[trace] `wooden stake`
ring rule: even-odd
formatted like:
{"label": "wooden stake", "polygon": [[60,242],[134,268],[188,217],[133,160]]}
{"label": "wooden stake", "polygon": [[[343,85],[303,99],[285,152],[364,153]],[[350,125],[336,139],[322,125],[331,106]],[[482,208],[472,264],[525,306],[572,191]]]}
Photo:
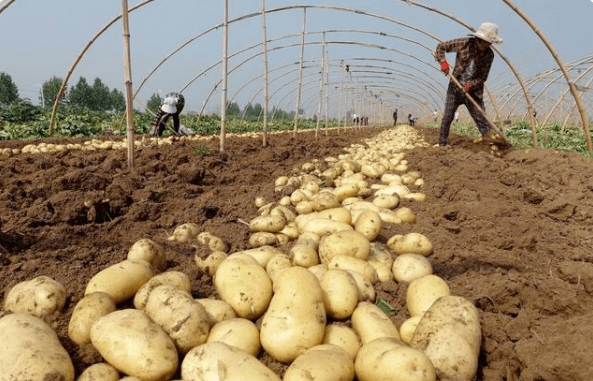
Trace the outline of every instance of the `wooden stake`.
{"label": "wooden stake", "polygon": [[264,80],[263,87],[263,146],[266,147],[267,145],[267,126],[268,122],[267,118],[268,110],[268,67],[267,44],[266,14],[265,11],[265,0],[261,0],[262,25],[263,37],[262,49],[263,51],[263,78]]}
{"label": "wooden stake", "polygon": [[131,170],[134,166],[134,139],[133,106],[132,77],[131,70],[130,43],[130,36],[128,14],[128,4],[127,0],[122,0],[122,19],[123,31],[124,61],[124,70],[126,94],[127,133],[128,145],[127,149],[128,151],[128,169]]}
{"label": "wooden stake", "polygon": [[301,37],[301,48],[299,68],[299,80],[297,90],[297,95],[295,115],[293,136],[296,137],[297,126],[298,124],[299,113],[301,98],[301,92],[303,73],[304,50],[305,42],[304,44],[305,39],[306,19],[306,6],[303,9],[303,19]]}
{"label": "wooden stake", "polygon": [[226,143],[225,139],[226,135],[226,121],[227,99],[227,91],[228,69],[228,0],[223,0],[223,56],[222,60],[223,64],[222,75],[222,84],[221,119],[220,148],[220,154],[224,153],[226,149]]}

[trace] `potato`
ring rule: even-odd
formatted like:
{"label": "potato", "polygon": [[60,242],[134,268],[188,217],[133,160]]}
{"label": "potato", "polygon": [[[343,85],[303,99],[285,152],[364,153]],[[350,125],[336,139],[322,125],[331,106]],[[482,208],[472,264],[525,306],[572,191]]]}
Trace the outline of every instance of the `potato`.
{"label": "potato", "polygon": [[417,316],[413,316],[404,321],[400,327],[399,330],[401,341],[409,345],[411,341],[417,326],[423,315],[419,315]]}
{"label": "potato", "polygon": [[218,299],[204,298],[195,299],[195,301],[203,306],[206,311],[209,317],[210,323],[210,327],[221,321],[238,317],[235,312],[229,304],[223,301]]}
{"label": "potato", "polygon": [[277,206],[273,208],[270,212],[270,215],[278,215],[284,218],[287,224],[295,221],[296,215],[292,210],[285,206],[281,205],[277,205]]}
{"label": "potato", "polygon": [[404,235],[393,235],[387,242],[387,246],[392,252],[396,254],[413,253],[427,256],[432,253],[433,248],[431,243],[427,237],[419,233],[409,233]]}
{"label": "potato", "polygon": [[92,325],[97,319],[110,313],[116,310],[116,304],[107,293],[100,292],[95,292],[87,295],[78,302],[74,308],[68,326],[68,334],[72,342],[79,346],[90,343],[90,330]]}
{"label": "potato", "polygon": [[340,203],[341,203],[346,199],[350,197],[355,197],[357,196],[359,191],[359,187],[355,184],[350,183],[352,184],[345,184],[341,186],[337,187],[333,190],[334,195],[335,195]]}
{"label": "potato", "polygon": [[140,259],[145,260],[151,264],[152,268],[158,271],[164,271],[167,266],[167,260],[162,246],[152,240],[144,238],[135,242],[128,251],[127,259]]}
{"label": "potato", "polygon": [[348,352],[352,360],[354,360],[362,344],[358,335],[355,330],[347,326],[333,323],[327,325],[325,331],[322,343],[325,344],[331,344],[339,346]]}
{"label": "potato", "polygon": [[221,321],[213,326],[208,337],[207,342],[221,342],[238,348],[253,356],[257,357],[261,349],[260,336],[260,332],[254,323],[249,320],[241,318],[234,318]]}
{"label": "potato", "polygon": [[168,239],[176,242],[183,243],[189,242],[195,240],[199,232],[199,228],[196,224],[192,223],[186,223],[176,227],[172,235]]}
{"label": "potato", "polygon": [[351,224],[352,218],[350,211],[348,209],[341,207],[331,208],[320,211],[316,213],[316,216],[320,218],[326,218],[335,221],[342,222],[347,224]]}
{"label": "potato", "polygon": [[416,216],[415,214],[410,208],[406,207],[402,207],[394,211],[394,215],[401,220],[402,224],[403,223],[413,224],[416,223]]}
{"label": "potato", "polygon": [[398,217],[396,215],[394,212],[388,209],[384,209],[379,212],[380,219],[381,217],[382,222],[392,224],[402,224],[402,220]]}
{"label": "potato", "polygon": [[430,262],[425,256],[418,254],[401,254],[393,261],[392,268],[393,278],[398,282],[404,282],[409,283],[416,279],[426,275],[432,274],[432,267]]}
{"label": "potato", "polygon": [[367,343],[378,338],[387,337],[391,337],[400,340],[398,329],[386,314],[377,306],[371,302],[361,301],[354,311],[351,318],[353,328],[359,335],[363,344]]}
{"label": "potato", "polygon": [[274,283],[274,294],[267,310],[263,317],[260,330],[261,343],[266,352],[279,362],[290,363],[306,350],[321,343],[324,334],[326,319],[326,314],[323,301],[323,292],[317,277],[307,269],[300,267],[292,267],[280,273]]}
{"label": "potato", "polygon": [[263,246],[268,246],[275,245],[277,242],[276,236],[274,233],[266,232],[256,232],[251,235],[248,242],[250,247],[257,248]]}
{"label": "potato", "polygon": [[326,234],[329,234],[345,230],[354,230],[351,225],[343,222],[335,221],[325,218],[314,218],[306,222],[301,231],[302,232],[312,232],[316,234],[321,237]]}
{"label": "potato", "polygon": [[125,309],[113,312],[98,319],[91,328],[91,343],[108,363],[123,373],[148,381],[157,381],[170,378],[175,373],[178,363],[178,353],[172,340],[162,328],[158,325],[144,312],[134,309]]}
{"label": "potato", "polygon": [[312,273],[315,275],[319,282],[321,282],[322,277],[324,273],[328,270],[327,265],[321,264],[313,266],[306,268]]}
{"label": "potato", "polygon": [[200,381],[213,380],[236,381],[281,381],[280,377],[257,359],[239,348],[233,347],[221,342],[210,342],[194,348],[186,355],[181,364],[181,378],[185,381]]}
{"label": "potato", "polygon": [[472,380],[476,375],[481,342],[481,331],[479,317],[479,312],[471,302],[462,297],[456,296],[445,296],[436,300],[420,320],[409,345],[424,352],[433,363],[438,377],[444,379]]}
{"label": "potato", "polygon": [[75,372],[72,361],[68,353],[61,344],[55,331],[41,319],[29,314],[19,312],[0,317],[0,380],[19,380],[36,381],[59,380],[70,381],[74,380]]}
{"label": "potato", "polygon": [[28,313],[37,317],[41,317],[52,314],[60,310],[64,307],[66,299],[66,292],[64,287],[56,281],[46,276],[40,276],[30,280],[18,283],[10,289],[6,295],[4,302],[4,309],[11,312],[17,312]]}
{"label": "potato", "polygon": [[299,231],[297,227],[295,222],[294,221],[286,224],[284,228],[278,233],[276,234],[283,234],[289,238],[291,240],[297,239],[299,235]]}
{"label": "potato", "polygon": [[340,202],[337,196],[331,192],[327,191],[322,191],[317,194],[311,199],[311,203],[315,211],[320,211],[328,209],[336,208],[340,206]]}
{"label": "potato", "polygon": [[395,339],[388,337],[384,337],[363,344],[357,355],[355,363],[355,368],[356,376],[359,381],[435,381],[436,377],[435,370],[429,358],[421,351],[407,346]]}
{"label": "potato", "polygon": [[354,230],[347,230],[343,231],[339,231],[322,237],[319,243],[319,257],[322,263],[329,263],[336,255],[350,256],[362,260],[366,260],[370,253],[370,244],[367,238],[362,234]]}
{"label": "potato", "polygon": [[239,317],[246,318],[250,320],[258,319],[266,310],[272,298],[272,283],[265,269],[251,256],[247,254],[237,253],[230,256],[224,261],[220,265],[214,277],[214,284],[222,300],[231,305]]}
{"label": "potato", "polygon": [[372,203],[380,208],[389,209],[393,209],[398,206],[399,202],[399,197],[395,194],[393,195],[379,195],[377,196],[373,199]]}
{"label": "potato", "polygon": [[230,255],[242,254],[246,254],[254,258],[257,262],[262,268],[266,268],[268,261],[275,256],[279,254],[284,254],[282,250],[268,245],[263,246],[238,252],[237,252]]}
{"label": "potato", "polygon": [[294,265],[308,268],[316,265],[320,263],[320,259],[318,253],[318,246],[320,239],[318,235],[312,232],[305,232],[299,236],[296,243],[292,247],[289,252],[289,255]]}
{"label": "potato", "polygon": [[292,267],[292,262],[290,258],[286,255],[282,253],[283,254],[278,254],[268,261],[268,263],[266,267],[266,271],[272,282],[273,283],[278,275],[283,271],[288,268]]}
{"label": "potato", "polygon": [[296,211],[298,215],[306,215],[311,213],[314,212],[313,206],[311,202],[307,200],[302,200],[304,201],[298,202],[295,206],[295,211]]}
{"label": "potato", "polygon": [[116,304],[124,301],[133,297],[143,284],[153,277],[153,272],[149,262],[140,259],[136,260],[127,259],[102,270],[93,276],[87,285],[85,295],[99,291],[107,293],[113,299]]}
{"label": "potato", "polygon": [[356,219],[354,226],[355,230],[361,234],[370,242],[374,240],[379,235],[382,226],[382,222],[381,218],[378,213],[372,210],[364,210]]}
{"label": "potato", "polygon": [[415,279],[409,284],[406,297],[408,310],[412,316],[418,316],[424,314],[437,299],[443,296],[450,296],[450,290],[446,282],[440,277],[431,274]]}
{"label": "potato", "polygon": [[189,293],[180,290],[174,286],[166,285],[161,285],[152,290],[148,297],[145,309],[146,314],[165,331],[174,342],[179,353],[185,354],[192,348],[198,345],[205,343],[208,337],[210,326],[210,317],[202,305],[196,302]]}
{"label": "potato", "polygon": [[324,305],[327,315],[334,319],[341,320],[349,318],[359,302],[359,291],[356,282],[350,273],[346,271],[337,269],[328,269],[323,275],[320,284],[323,291],[323,299]]}
{"label": "potato", "polygon": [[359,292],[359,300],[361,301],[365,300],[366,301],[374,301],[375,299],[376,293],[374,289],[373,285],[370,281],[366,279],[364,275],[357,271],[347,269],[343,269],[349,272],[353,277],[358,286]]}
{"label": "potato", "polygon": [[190,293],[192,289],[191,281],[188,276],[184,273],[177,271],[169,271],[157,275],[151,278],[145,283],[140,288],[135,295],[133,300],[135,308],[142,310],[145,308],[150,292],[160,285],[170,285],[175,287],[180,290]]}
{"label": "potato", "polygon": [[219,251],[213,251],[205,258],[200,257],[200,251],[198,248],[194,256],[194,260],[198,268],[205,273],[213,277],[217,270],[219,265],[229,256],[225,252]]}
{"label": "potato", "polygon": [[249,225],[251,232],[268,232],[275,233],[280,231],[284,228],[286,224],[286,220],[282,216],[276,215],[270,215],[266,216],[262,216],[256,217],[250,221]]}
{"label": "potato", "polygon": [[322,344],[309,349],[293,361],[287,369],[283,377],[283,381],[298,381],[307,380],[330,381],[354,380],[354,364],[349,354],[341,347],[330,344]]}
{"label": "potato", "polygon": [[106,363],[97,363],[90,366],[84,370],[77,380],[78,381],[119,381],[119,372],[112,366]]}
{"label": "potato", "polygon": [[354,257],[347,255],[335,255],[327,264],[329,269],[334,268],[351,270],[359,273],[363,275],[365,279],[373,285],[378,282],[378,276],[376,270],[365,260]]}
{"label": "potato", "polygon": [[197,241],[202,244],[208,246],[209,249],[213,251],[221,251],[226,253],[228,250],[228,246],[223,239],[212,234],[208,232],[202,232],[197,235]]}

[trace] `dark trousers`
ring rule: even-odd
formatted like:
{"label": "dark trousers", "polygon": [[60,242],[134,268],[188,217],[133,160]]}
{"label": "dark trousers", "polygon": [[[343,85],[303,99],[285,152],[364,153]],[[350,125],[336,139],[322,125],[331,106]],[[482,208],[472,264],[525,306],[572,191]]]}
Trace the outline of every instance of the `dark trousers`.
{"label": "dark trousers", "polygon": [[[456,87],[454,83],[450,82],[446,96],[445,107],[441,124],[439,142],[441,144],[446,144],[448,137],[451,123],[453,122],[456,111],[461,104],[466,106],[478,129],[483,136],[489,131],[490,127],[488,122],[467,98],[463,92]],[[480,106],[484,111],[483,91],[483,87],[474,90],[470,90],[469,94]]]}
{"label": "dark trousers", "polygon": [[151,135],[156,133],[158,136],[162,136],[166,128],[167,120],[168,122],[169,117],[173,117],[173,129],[176,134],[179,132],[180,122],[179,117],[179,113],[170,114],[164,111],[159,107],[153,121],[150,131]]}

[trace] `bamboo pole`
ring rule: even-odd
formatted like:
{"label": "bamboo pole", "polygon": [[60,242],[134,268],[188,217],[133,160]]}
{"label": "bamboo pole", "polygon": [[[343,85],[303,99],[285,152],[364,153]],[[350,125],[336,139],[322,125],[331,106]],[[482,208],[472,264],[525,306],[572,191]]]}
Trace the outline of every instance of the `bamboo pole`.
{"label": "bamboo pole", "polygon": [[134,167],[134,145],[135,141],[134,134],[132,83],[132,81],[130,47],[130,37],[128,13],[128,0],[122,0],[122,15],[123,37],[123,44],[124,70],[126,94],[127,133],[128,170],[132,170]]}
{"label": "bamboo pole", "polygon": [[555,49],[531,19],[524,14],[518,7],[509,0],[501,0],[505,3],[519,15],[532,29],[538,36],[549,50],[562,72],[567,82],[571,92],[574,98],[583,124],[583,128],[586,138],[589,152],[593,152],[593,144],[590,133],[589,128],[588,118],[584,109],[579,95],[575,85],[571,80],[570,76]]}
{"label": "bamboo pole", "polygon": [[263,146],[266,147],[267,145],[267,129],[268,121],[267,117],[268,111],[268,67],[267,44],[266,15],[265,10],[265,0],[261,0],[262,25],[263,37],[262,47],[263,53],[263,77],[264,75],[263,84]]}
{"label": "bamboo pole", "polygon": [[0,14],[10,6],[15,0],[7,0],[7,2],[1,6],[0,7]]}
{"label": "bamboo pole", "polygon": [[329,109],[330,87],[330,81],[329,66],[330,68],[329,61],[329,57],[328,46],[325,42],[325,37],[324,40],[324,54],[325,60],[324,69],[326,77],[326,102],[325,119],[326,135],[327,133],[327,129],[329,126]]}
{"label": "bamboo pole", "polygon": [[220,154],[225,153],[226,147],[226,121],[227,99],[228,62],[228,0],[223,0],[223,44],[222,48],[223,52],[222,65],[222,84],[221,117],[220,147]]}
{"label": "bamboo pole", "polygon": [[297,89],[297,95],[295,111],[294,126],[293,136],[296,137],[296,133],[298,124],[299,113],[301,97],[301,91],[303,71],[304,67],[303,68],[304,54],[305,40],[306,18],[306,12],[307,8],[305,6],[303,9],[303,18],[301,36],[300,52],[299,75],[299,81]]}
{"label": "bamboo pole", "polygon": [[[322,57],[320,70],[319,85],[319,93],[316,122],[316,129],[315,136],[317,139],[319,130],[321,115],[321,111],[323,100],[323,94],[324,76],[325,56],[324,51],[326,46],[322,45]],[[324,44],[325,42],[325,32],[323,35]]]}
{"label": "bamboo pole", "polygon": [[[115,17],[111,20],[92,37],[83,48],[69,69],[62,83],[54,101],[49,128],[50,135],[53,131],[57,110],[60,100],[64,94],[69,80],[74,70],[86,52],[90,47],[105,31],[119,20],[123,16],[120,14]],[[144,1],[128,9],[128,13],[129,13],[155,0],[144,0]]]}

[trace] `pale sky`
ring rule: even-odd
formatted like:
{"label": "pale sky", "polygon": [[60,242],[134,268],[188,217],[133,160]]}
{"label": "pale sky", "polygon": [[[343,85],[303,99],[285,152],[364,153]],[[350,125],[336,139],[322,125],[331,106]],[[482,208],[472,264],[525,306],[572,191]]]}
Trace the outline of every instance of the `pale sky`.
{"label": "pale sky", "polygon": [[[309,5],[307,11],[304,83],[302,96],[303,106],[314,111],[319,90],[319,70],[324,30],[331,67],[331,87],[349,80],[340,69],[341,61],[356,68],[358,78],[350,77],[351,86],[367,86],[377,94],[389,98],[382,90],[390,86],[410,98],[439,103],[437,95],[447,83],[430,54],[438,41],[465,36],[469,31],[458,23],[438,14],[400,0],[326,0],[322,1],[266,0],[266,10]],[[219,112],[221,98],[219,81],[221,77],[222,38],[221,28],[204,33],[223,21],[223,0],[156,0],[131,13],[130,20],[133,87],[134,91],[160,61],[192,38],[205,33],[169,59],[144,84],[137,97],[143,103],[154,93],[183,90],[186,100],[186,110]],[[17,0],[0,14],[0,72],[8,73],[19,88],[19,95],[37,103],[40,85],[54,76],[63,78],[87,42],[106,24],[121,12],[121,0]],[[555,67],[552,55],[528,25],[503,0],[424,0],[417,3],[439,9],[477,28],[483,20],[496,23],[505,42],[497,46],[525,78]],[[593,3],[589,0],[513,0],[515,4],[533,21],[550,41],[565,63],[592,55],[591,21],[593,17]],[[294,109],[303,14],[303,7],[269,13],[266,17],[267,26],[270,93],[270,103],[289,111]],[[229,70],[228,99],[238,102],[242,108],[249,102],[262,102],[262,55],[262,19],[258,16],[230,23],[229,35]],[[122,24],[119,20],[94,42],[73,72],[68,85],[74,86],[82,75],[91,84],[97,76],[110,88],[124,89]],[[260,12],[262,0],[229,0],[229,19]],[[494,88],[513,80],[507,65],[497,56],[488,83]],[[321,5],[345,8],[341,9],[320,9]],[[368,15],[353,13],[352,9],[364,10]],[[142,1],[129,0],[130,8]],[[386,72],[393,73],[391,79],[385,80]],[[0,7],[8,0],[1,0]]]}

